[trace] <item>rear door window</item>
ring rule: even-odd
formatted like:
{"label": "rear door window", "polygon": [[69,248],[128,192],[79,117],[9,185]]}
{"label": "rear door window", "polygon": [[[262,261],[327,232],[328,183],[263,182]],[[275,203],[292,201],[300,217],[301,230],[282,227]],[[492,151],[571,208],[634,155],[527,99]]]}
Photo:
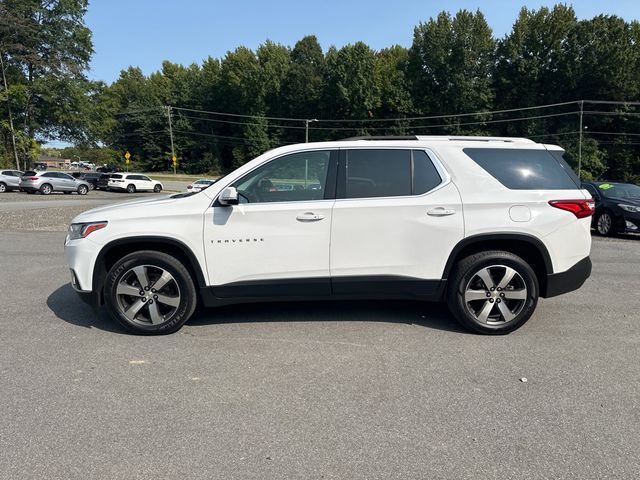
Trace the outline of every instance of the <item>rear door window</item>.
{"label": "rear door window", "polygon": [[577,189],[579,184],[572,179],[575,175],[568,165],[562,165],[558,159],[547,150],[520,149],[464,148],[463,152],[506,187],[515,190],[550,190]]}
{"label": "rear door window", "polygon": [[370,198],[421,195],[431,190],[442,183],[442,177],[425,151],[419,150],[397,149],[353,149],[346,150],[344,190],[343,198]]}

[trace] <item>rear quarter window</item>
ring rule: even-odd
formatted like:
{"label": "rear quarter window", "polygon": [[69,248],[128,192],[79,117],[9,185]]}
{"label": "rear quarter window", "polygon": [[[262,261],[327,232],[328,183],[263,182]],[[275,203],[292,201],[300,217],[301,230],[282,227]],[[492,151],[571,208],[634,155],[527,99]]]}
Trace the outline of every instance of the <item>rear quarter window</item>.
{"label": "rear quarter window", "polygon": [[547,150],[472,148],[464,148],[464,153],[507,188],[515,190],[554,190],[577,189],[579,184],[574,181],[575,174],[564,160],[560,161]]}

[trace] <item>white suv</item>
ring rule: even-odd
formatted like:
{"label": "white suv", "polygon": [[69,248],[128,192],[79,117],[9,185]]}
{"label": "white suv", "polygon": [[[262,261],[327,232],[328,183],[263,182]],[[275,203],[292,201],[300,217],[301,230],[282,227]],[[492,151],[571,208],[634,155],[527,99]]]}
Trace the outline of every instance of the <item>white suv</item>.
{"label": "white suv", "polygon": [[115,174],[111,174],[108,180],[107,187],[108,190],[120,190],[125,191],[128,193],[134,193],[138,191],[152,191],[159,194],[163,187],[160,182],[151,179],[145,175],[133,173],[117,173]]}
{"label": "white suv", "polygon": [[373,137],[343,141],[285,146],[263,154],[197,194],[181,194],[91,210],[74,218],[64,245],[74,288],[93,305],[105,305],[113,318],[132,331],[144,334],[176,332],[192,315],[197,305],[210,306],[259,301],[340,298],[445,300],[454,316],[464,325],[477,332],[493,334],[512,332],[532,316],[539,297],[550,297],[578,289],[590,275],[590,224],[594,203],[562,157],[562,148],[517,138],[461,137]]}

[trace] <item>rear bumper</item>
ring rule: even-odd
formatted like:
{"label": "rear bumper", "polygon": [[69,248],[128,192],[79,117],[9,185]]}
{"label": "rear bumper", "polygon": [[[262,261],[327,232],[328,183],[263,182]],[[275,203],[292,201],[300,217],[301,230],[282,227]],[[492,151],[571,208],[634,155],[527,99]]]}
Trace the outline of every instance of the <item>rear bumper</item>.
{"label": "rear bumper", "polygon": [[590,275],[592,268],[590,257],[586,257],[564,272],[547,275],[546,284],[540,296],[544,298],[548,298],[556,296],[576,290],[581,287]]}

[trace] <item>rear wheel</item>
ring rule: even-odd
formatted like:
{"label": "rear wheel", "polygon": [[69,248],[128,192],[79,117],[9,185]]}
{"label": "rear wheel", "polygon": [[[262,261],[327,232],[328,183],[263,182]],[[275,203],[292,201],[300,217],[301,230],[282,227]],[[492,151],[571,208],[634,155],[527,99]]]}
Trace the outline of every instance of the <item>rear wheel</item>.
{"label": "rear wheel", "polygon": [[117,262],[110,270],[105,287],[105,302],[110,315],[127,329],[138,334],[149,335],[165,334],[177,331],[191,316],[195,310],[197,302],[195,285],[189,272],[183,264],[171,256],[160,252],[150,251],[140,251],[128,255]]}
{"label": "rear wheel", "polygon": [[80,185],[78,188],[77,193],[80,195],[86,195],[89,189],[88,188],[86,185]]}
{"label": "rear wheel", "polygon": [[7,191],[7,187],[5,183],[1,182],[0,183],[0,193],[3,193]]}
{"label": "rear wheel", "polygon": [[604,236],[608,236],[614,234],[613,223],[613,218],[611,214],[607,211],[601,213],[598,217],[596,221],[596,229],[597,233]]}
{"label": "rear wheel", "polygon": [[93,183],[89,183],[89,190],[91,191],[95,189],[96,188],[94,184]]}
{"label": "rear wheel", "polygon": [[126,188],[127,193],[134,193],[136,192],[136,188],[133,184],[129,184]]}
{"label": "rear wheel", "polygon": [[486,334],[503,334],[511,332],[523,325],[532,316],[537,304],[539,292],[537,277],[529,265],[521,258],[509,252],[501,251],[485,251],[466,257],[457,264],[450,279],[447,298],[449,308],[457,320],[466,327],[476,332]]}
{"label": "rear wheel", "polygon": [[53,190],[52,186],[48,184],[43,184],[40,188],[40,192],[44,195],[49,195]]}

